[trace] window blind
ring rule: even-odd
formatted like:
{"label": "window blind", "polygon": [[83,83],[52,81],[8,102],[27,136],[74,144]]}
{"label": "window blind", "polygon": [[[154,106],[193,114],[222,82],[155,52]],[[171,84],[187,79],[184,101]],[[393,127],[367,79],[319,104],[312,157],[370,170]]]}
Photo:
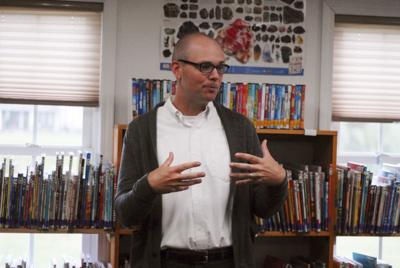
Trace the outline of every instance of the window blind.
{"label": "window blind", "polygon": [[18,103],[64,105],[93,106],[98,106],[99,102],[100,72],[102,12],[76,11],[67,11],[52,9],[31,9],[0,6],[0,102],[7,103]]}
{"label": "window blind", "polygon": [[400,121],[400,25],[369,24],[351,23],[335,23],[333,62],[332,93],[332,119],[336,121],[366,121],[373,122]]}

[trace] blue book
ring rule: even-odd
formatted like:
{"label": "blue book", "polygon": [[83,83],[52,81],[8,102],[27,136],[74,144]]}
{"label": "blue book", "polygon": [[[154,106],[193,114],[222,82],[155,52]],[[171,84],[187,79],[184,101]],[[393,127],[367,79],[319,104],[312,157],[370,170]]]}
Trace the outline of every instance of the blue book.
{"label": "blue book", "polygon": [[352,255],[354,260],[362,264],[363,266],[363,268],[375,268],[377,264],[377,259],[378,258],[367,255],[359,253],[353,252]]}
{"label": "blue book", "polygon": [[393,182],[390,188],[390,195],[388,205],[387,218],[384,227],[384,231],[385,233],[389,233],[391,230],[391,226],[393,215],[393,205],[395,197],[396,192],[396,188]]}
{"label": "blue book", "polygon": [[136,116],[138,114],[139,98],[139,83],[136,79],[132,79],[132,112],[133,116]]}

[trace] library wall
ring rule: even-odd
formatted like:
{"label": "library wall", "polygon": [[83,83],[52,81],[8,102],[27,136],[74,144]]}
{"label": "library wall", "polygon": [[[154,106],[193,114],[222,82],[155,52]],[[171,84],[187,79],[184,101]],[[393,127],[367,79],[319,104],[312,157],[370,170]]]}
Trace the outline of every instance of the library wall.
{"label": "library wall", "polygon": [[[172,73],[165,71],[159,71],[159,57],[158,53],[160,40],[160,27],[162,23],[161,19],[163,0],[140,1],[138,0],[118,0],[118,20],[116,76],[116,92],[115,96],[116,104],[115,119],[116,123],[127,123],[130,119],[130,80],[132,77],[139,78],[150,78],[173,79]],[[234,82],[260,82],[306,84],[306,109],[305,107],[306,128],[317,128],[319,95],[320,55],[314,51],[320,51],[321,22],[321,0],[306,1],[306,31],[305,72],[305,76],[294,76],[290,77],[274,76],[246,75],[225,75],[223,80]]]}

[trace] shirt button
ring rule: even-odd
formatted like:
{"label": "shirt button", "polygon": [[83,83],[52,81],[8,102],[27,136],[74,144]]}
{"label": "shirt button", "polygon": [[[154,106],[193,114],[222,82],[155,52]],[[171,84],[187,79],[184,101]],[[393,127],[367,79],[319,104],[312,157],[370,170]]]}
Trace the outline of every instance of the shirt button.
{"label": "shirt button", "polygon": [[157,258],[158,256],[159,255],[155,252],[153,252],[152,255],[153,258]]}

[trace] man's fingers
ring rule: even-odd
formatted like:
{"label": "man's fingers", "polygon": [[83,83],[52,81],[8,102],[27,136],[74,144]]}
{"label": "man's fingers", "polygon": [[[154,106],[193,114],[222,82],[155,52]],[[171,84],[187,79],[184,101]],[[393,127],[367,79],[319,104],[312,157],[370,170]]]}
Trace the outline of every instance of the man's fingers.
{"label": "man's fingers", "polygon": [[234,162],[230,163],[231,168],[237,168],[242,170],[255,171],[259,171],[260,169],[261,168],[257,165],[245,163],[241,163]]}
{"label": "man's fingers", "polygon": [[260,178],[261,176],[260,174],[253,172],[255,173],[252,172],[248,173],[231,173],[230,176],[231,177],[235,179],[243,179],[256,180]]}
{"label": "man's fingers", "polygon": [[262,179],[261,178],[253,177],[255,178],[251,177],[247,177],[247,179],[243,178],[244,179],[235,179],[235,180],[236,185],[245,184],[253,183],[252,184],[262,183]]}
{"label": "man's fingers", "polygon": [[242,180],[236,180],[235,183],[236,185],[240,185],[245,184],[253,183],[254,181],[250,179],[244,179]]}
{"label": "man's fingers", "polygon": [[192,179],[201,178],[205,176],[205,173],[203,172],[195,172],[191,173],[187,173],[181,174],[177,177],[179,181],[180,180],[188,180]]}
{"label": "man's fingers", "polygon": [[169,152],[169,154],[167,158],[161,165],[162,166],[166,167],[171,165],[173,161],[174,157],[173,153],[171,152]]}
{"label": "man's fingers", "polygon": [[235,184],[239,185],[253,183],[251,184],[255,184],[262,183],[262,175],[258,173],[254,172],[251,172],[247,173],[231,173],[230,176],[234,181],[235,179]]}
{"label": "man's fingers", "polygon": [[177,192],[186,190],[190,187],[186,186],[175,186],[177,187],[173,187],[173,192]]}
{"label": "man's fingers", "polygon": [[201,183],[202,179],[200,178],[205,177],[205,173],[203,172],[196,172],[194,173],[189,173],[181,174],[177,174],[174,178],[170,180],[169,185],[174,186],[172,187],[181,186],[190,186],[196,184]]}
{"label": "man's fingers", "polygon": [[247,161],[254,164],[256,163],[260,163],[261,162],[261,158],[258,157],[250,154],[244,153],[237,153],[236,152],[235,157],[242,160]]}
{"label": "man's fingers", "polygon": [[184,180],[176,181],[178,182],[174,183],[174,186],[190,186],[201,183],[202,181],[201,179],[197,178],[195,179]]}
{"label": "man's fingers", "polygon": [[267,145],[267,141],[268,140],[264,139],[261,145],[262,153],[263,153],[263,157],[270,157],[271,155],[268,149]]}
{"label": "man's fingers", "polygon": [[174,191],[182,191],[188,189],[190,186],[201,183],[203,181],[199,178],[195,178],[195,179],[176,180],[176,181],[169,185],[173,190]]}
{"label": "man's fingers", "polygon": [[204,172],[194,172],[196,173],[192,173],[180,174],[181,175],[177,176],[176,181],[180,185],[191,185],[199,183],[202,181],[201,178],[206,176]]}
{"label": "man's fingers", "polygon": [[173,167],[173,171],[176,172],[180,173],[188,169],[200,166],[201,164],[201,163],[197,161],[195,162],[189,162],[183,163]]}

